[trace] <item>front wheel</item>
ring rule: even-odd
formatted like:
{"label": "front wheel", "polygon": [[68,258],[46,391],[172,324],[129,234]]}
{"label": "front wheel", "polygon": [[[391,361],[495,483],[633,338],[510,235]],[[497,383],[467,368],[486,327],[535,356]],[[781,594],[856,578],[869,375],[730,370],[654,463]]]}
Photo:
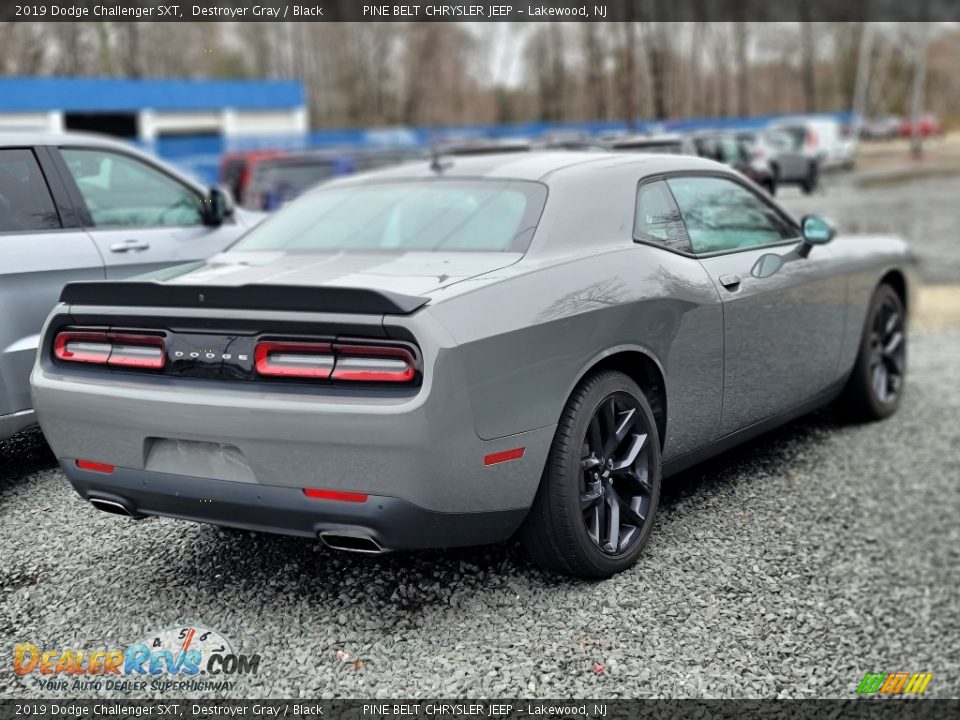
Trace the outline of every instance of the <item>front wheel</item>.
{"label": "front wheel", "polygon": [[652,411],[641,389],[626,375],[613,371],[605,371],[586,377],[576,388],[563,411],[534,503],[522,530],[523,542],[534,561],[546,570],[588,579],[604,579],[633,566],[650,536],[659,498],[661,477],[659,439]]}
{"label": "front wheel", "polygon": [[813,193],[819,187],[819,163],[815,161],[810,161],[807,169],[807,173],[801,184],[801,189],[804,194],[809,195]]}
{"label": "front wheel", "polygon": [[842,398],[843,405],[848,415],[857,420],[877,420],[887,417],[896,411],[900,404],[905,376],[907,344],[904,307],[899,295],[890,285],[882,284],[875,291],[869,307],[857,359]]}

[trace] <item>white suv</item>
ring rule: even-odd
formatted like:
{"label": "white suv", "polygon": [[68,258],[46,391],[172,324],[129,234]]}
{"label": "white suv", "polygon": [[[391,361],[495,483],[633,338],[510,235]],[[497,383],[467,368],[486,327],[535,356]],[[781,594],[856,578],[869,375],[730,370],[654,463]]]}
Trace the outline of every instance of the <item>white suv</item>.
{"label": "white suv", "polygon": [[185,175],[126,144],[97,136],[70,134],[0,133],[0,386],[0,440],[34,424],[28,378],[34,362],[42,323],[57,301],[63,285],[73,280],[120,279],[183,263],[202,260],[226,248],[264,215],[234,209],[229,194],[218,188],[207,190]]}

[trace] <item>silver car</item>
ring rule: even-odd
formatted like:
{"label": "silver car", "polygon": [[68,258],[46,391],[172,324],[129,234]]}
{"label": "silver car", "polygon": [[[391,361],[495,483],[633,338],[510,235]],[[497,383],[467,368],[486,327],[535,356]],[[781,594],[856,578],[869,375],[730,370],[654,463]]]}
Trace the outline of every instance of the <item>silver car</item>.
{"label": "silver car", "polygon": [[228,197],[216,190],[209,192],[187,177],[130,146],[96,136],[19,133],[1,133],[0,138],[0,305],[3,309],[3,322],[0,326],[0,440],[35,423],[29,395],[29,376],[36,354],[41,326],[67,281],[119,279],[186,261],[200,260],[223,250],[260,216],[233,211]]}
{"label": "silver car", "polygon": [[881,418],[895,411],[902,397],[906,347],[905,322],[914,272],[905,243],[893,237],[840,237],[818,216],[796,221],[752,183],[719,163],[686,156],[592,153],[526,153],[445,159],[334,181],[301,197],[199,268],[168,271],[149,282],[71,283],[46,324],[31,384],[40,423],[67,477],[80,495],[102,510],[138,518],[154,515],[323,539],[331,547],[368,552],[502,541],[519,530],[532,556],[546,569],[586,577],[605,577],[631,566],[650,537],[663,478],[843,395],[846,408],[861,418]]}

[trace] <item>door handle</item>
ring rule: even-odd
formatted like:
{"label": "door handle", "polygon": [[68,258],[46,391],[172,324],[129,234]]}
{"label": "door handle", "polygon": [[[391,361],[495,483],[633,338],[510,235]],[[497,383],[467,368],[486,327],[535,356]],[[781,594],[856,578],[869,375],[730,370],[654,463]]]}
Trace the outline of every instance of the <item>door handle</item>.
{"label": "door handle", "polygon": [[719,277],[719,281],[723,286],[729,290],[734,290],[738,288],[741,282],[740,276],[736,274],[726,274]]}
{"label": "door handle", "polygon": [[110,246],[110,251],[115,253],[140,252],[150,249],[150,244],[144,241],[133,239],[129,239],[122,242],[115,243]]}

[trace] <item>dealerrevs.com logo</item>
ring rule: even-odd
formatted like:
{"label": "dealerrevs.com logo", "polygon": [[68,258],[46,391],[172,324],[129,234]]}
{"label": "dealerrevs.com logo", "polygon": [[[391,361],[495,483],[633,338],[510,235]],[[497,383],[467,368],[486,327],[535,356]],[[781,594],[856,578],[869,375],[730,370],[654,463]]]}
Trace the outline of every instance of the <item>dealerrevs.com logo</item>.
{"label": "dealerrevs.com logo", "polygon": [[15,674],[43,690],[52,691],[101,690],[118,691],[221,691],[233,689],[241,676],[257,674],[260,663],[260,654],[238,654],[230,640],[217,631],[199,626],[181,626],[154,633],[124,649],[104,649],[82,650],[63,648],[42,648],[30,643],[18,643],[14,649],[13,665]]}
{"label": "dealerrevs.com logo", "polygon": [[866,674],[855,691],[860,694],[905,695],[909,694],[916,695],[923,694],[933,677],[933,673],[920,673],[898,672],[892,673],[872,672]]}

